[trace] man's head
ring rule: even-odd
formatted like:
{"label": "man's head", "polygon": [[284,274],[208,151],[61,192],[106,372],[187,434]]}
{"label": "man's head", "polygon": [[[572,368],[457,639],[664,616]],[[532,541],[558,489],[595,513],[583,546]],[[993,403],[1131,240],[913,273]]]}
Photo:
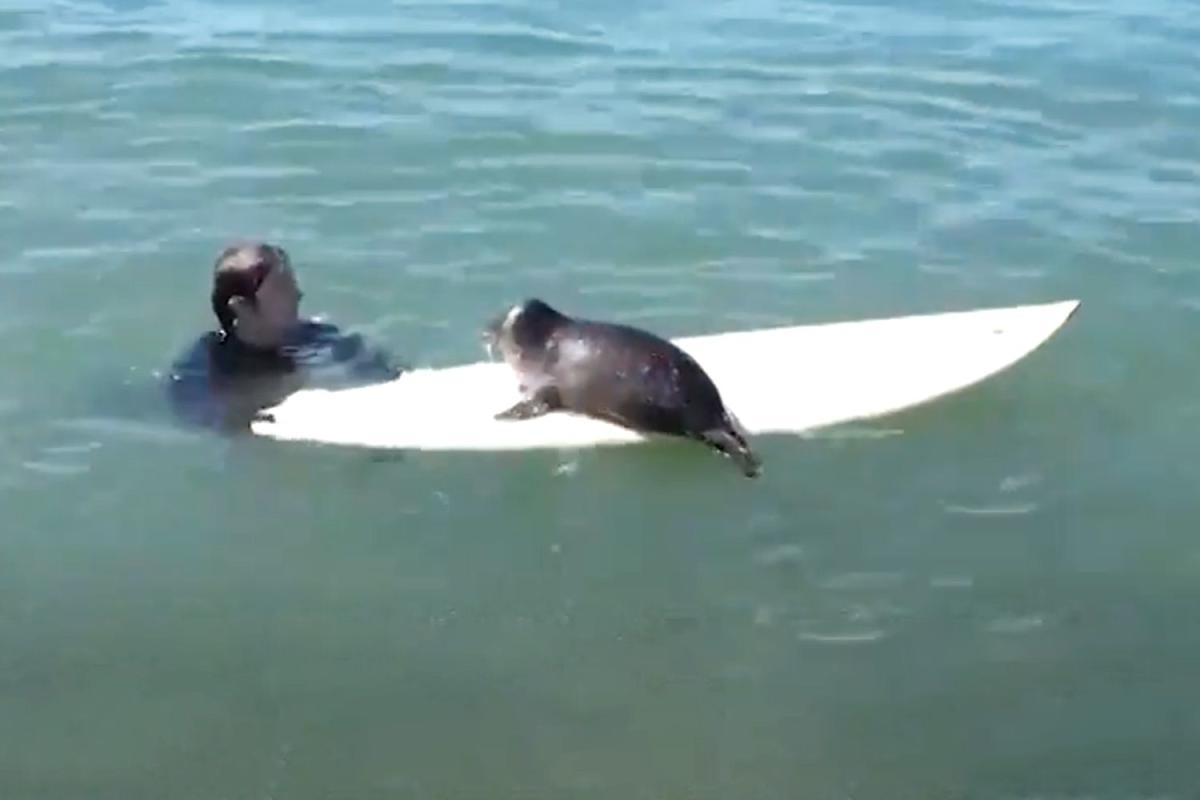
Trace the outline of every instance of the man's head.
{"label": "man's head", "polygon": [[224,333],[247,345],[268,349],[278,347],[284,340],[288,332],[299,320],[299,303],[302,296],[287,254],[282,248],[266,243],[252,242],[231,245],[220,254],[214,266],[211,300],[213,310]]}

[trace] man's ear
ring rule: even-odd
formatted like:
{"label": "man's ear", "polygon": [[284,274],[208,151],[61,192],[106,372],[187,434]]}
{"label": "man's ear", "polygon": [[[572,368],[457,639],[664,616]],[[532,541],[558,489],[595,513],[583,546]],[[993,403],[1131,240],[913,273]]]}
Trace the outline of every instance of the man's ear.
{"label": "man's ear", "polygon": [[248,298],[239,295],[230,297],[226,304],[228,308],[234,316],[235,320],[242,318],[253,306],[252,301]]}

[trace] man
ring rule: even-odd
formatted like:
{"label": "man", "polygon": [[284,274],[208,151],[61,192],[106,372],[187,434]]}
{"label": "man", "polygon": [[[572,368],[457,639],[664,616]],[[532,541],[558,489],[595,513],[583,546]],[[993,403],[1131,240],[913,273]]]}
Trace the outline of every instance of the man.
{"label": "man", "polygon": [[220,329],[204,334],[172,367],[167,389],[174,412],[188,422],[229,432],[245,431],[260,410],[274,405],[298,389],[313,386],[337,388],[391,380],[401,374],[384,353],[368,348],[359,335],[343,335],[335,325],[300,318],[301,291],[287,253],[280,247],[268,243],[252,242],[227,246],[214,265],[211,304]]}

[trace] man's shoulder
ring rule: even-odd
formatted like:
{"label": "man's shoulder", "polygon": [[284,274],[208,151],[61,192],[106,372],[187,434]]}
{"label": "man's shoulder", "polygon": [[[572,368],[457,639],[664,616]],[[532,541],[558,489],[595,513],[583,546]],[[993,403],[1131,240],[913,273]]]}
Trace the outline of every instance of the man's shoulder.
{"label": "man's shoulder", "polygon": [[307,319],[298,325],[297,330],[301,339],[322,340],[334,339],[345,335],[340,326],[322,319]]}
{"label": "man's shoulder", "polygon": [[221,335],[213,330],[201,334],[184,347],[171,363],[169,378],[174,381],[209,372],[213,358],[218,355],[222,339]]}
{"label": "man's shoulder", "polygon": [[277,353],[258,351],[240,344],[238,340],[227,336],[217,331],[209,331],[198,336],[172,363],[171,379],[202,378],[210,379],[231,378],[241,374],[258,375],[292,371],[294,367],[290,359]]}
{"label": "man's shoulder", "polygon": [[335,324],[319,320],[309,320],[301,327],[298,345],[300,350],[309,352],[314,356],[315,366],[330,366],[345,370],[347,379],[358,381],[390,380],[401,375],[402,369],[385,349],[373,343],[361,333],[345,330]]}
{"label": "man's shoulder", "polygon": [[210,331],[198,336],[182,349],[172,362],[165,378],[167,396],[175,413],[190,422],[207,426],[218,424],[221,416],[221,409],[218,400],[224,361],[222,347],[224,340],[220,333]]}

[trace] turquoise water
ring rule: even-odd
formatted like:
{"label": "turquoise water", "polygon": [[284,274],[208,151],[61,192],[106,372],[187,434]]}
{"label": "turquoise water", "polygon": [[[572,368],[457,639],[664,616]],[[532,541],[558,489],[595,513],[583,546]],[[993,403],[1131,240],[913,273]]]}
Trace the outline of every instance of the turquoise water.
{"label": "turquoise water", "polygon": [[[1200,420],[1200,13],[1188,1],[561,3],[6,2],[0,5],[0,549],[0,799],[239,798],[1186,798],[1200,791],[1198,432]],[[367,334],[411,364],[446,364],[481,358],[477,325],[517,297],[537,293],[571,311],[639,322],[671,336],[778,322],[812,322],[1078,298],[1083,309],[1057,337],[1019,366],[964,394],[871,424],[758,443],[768,470],[759,482],[684,449],[651,447],[573,454],[395,456],[210,436],[174,426],[156,384],[169,361],[209,325],[207,271],[220,246],[236,236],[266,236],[291,250],[310,311]]]}

